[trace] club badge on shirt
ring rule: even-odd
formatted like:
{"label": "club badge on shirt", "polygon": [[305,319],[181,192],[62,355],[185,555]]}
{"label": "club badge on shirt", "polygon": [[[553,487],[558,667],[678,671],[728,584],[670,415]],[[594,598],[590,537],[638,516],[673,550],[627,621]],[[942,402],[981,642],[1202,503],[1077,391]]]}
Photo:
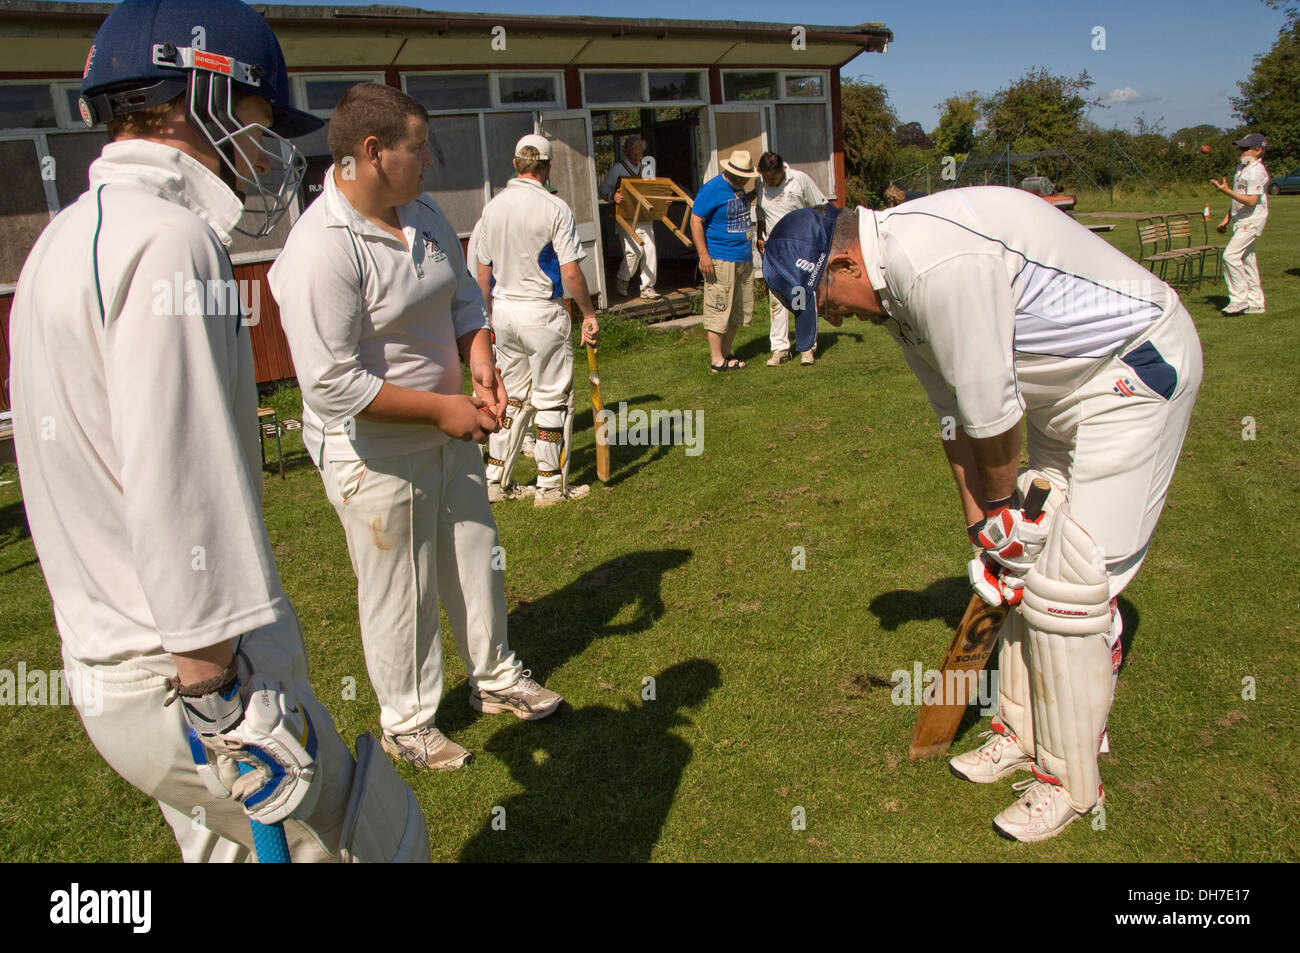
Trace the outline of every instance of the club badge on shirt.
{"label": "club badge on shirt", "polygon": [[445,260],[447,257],[429,231],[422,231],[422,235],[424,242],[426,253],[432,262],[437,263]]}

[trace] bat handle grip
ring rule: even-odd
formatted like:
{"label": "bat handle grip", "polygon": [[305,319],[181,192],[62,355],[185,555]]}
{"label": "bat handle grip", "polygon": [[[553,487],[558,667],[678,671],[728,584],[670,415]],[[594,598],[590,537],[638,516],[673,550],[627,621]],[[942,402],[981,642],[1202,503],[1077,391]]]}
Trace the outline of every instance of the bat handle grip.
{"label": "bat handle grip", "polygon": [[1025,500],[1023,511],[1025,518],[1031,521],[1037,520],[1051,491],[1051,483],[1042,477],[1038,477],[1033,480]]}
{"label": "bat handle grip", "polygon": [[[267,825],[255,820],[249,819],[258,863],[291,863],[290,856],[286,837],[282,823]],[[239,771],[241,775],[253,770],[251,765],[239,762]]]}

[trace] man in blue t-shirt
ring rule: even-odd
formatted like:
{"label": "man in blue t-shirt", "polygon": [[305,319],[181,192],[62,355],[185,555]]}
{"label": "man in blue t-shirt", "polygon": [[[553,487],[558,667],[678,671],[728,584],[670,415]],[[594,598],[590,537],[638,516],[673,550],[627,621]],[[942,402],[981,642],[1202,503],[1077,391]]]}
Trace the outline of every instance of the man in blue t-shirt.
{"label": "man in blue t-shirt", "polygon": [[691,217],[691,235],[699,252],[699,266],[705,280],[703,317],[711,354],[711,369],[714,373],[742,368],[747,364],[731,355],[730,348],[738,327],[751,321],[753,309],[752,227],[750,213],[750,197],[744,187],[759,177],[748,151],[738,150],[720,163],[721,173],[701,186],[694,202]]}

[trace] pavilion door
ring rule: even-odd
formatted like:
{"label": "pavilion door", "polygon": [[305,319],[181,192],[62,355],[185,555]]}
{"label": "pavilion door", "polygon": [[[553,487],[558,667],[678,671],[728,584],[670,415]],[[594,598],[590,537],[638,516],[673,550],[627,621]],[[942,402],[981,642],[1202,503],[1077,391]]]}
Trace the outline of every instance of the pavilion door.
{"label": "pavilion door", "polygon": [[[711,149],[710,164],[706,179],[714,177],[719,173],[721,161],[728,159],[736,149],[749,151],[751,164],[756,167],[761,155],[770,149],[771,107],[766,105],[750,106],[728,105],[708,107]],[[755,244],[753,256],[756,273],[761,274],[761,260]],[[747,191],[752,191],[754,185],[747,185]]]}
{"label": "pavilion door", "polygon": [[553,155],[550,182],[558,190],[557,195],[573,209],[580,237],[586,256],[580,263],[592,296],[600,295],[602,304],[607,304],[609,299],[605,292],[603,252],[600,232],[590,114],[590,110],[561,110],[541,113],[540,132],[552,140]]}
{"label": "pavilion door", "polygon": [[711,150],[710,163],[706,178],[710,178],[718,174],[720,161],[728,159],[735,150],[749,151],[752,163],[756,165],[763,152],[769,149],[771,123],[770,106],[750,106],[728,105],[708,107]]}

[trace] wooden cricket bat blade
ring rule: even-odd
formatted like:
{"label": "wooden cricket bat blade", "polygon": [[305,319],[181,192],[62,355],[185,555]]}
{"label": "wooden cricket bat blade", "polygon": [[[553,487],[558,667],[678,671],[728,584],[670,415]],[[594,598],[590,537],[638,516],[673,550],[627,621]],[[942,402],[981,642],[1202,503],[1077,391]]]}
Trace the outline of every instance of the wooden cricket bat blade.
{"label": "wooden cricket bat blade", "polygon": [[593,348],[587,347],[587,355],[595,431],[597,476],[603,482],[608,482],[611,474],[611,455],[606,430],[607,424],[601,424],[600,415],[603,410],[603,402],[596,353]]}
{"label": "wooden cricket bat blade", "polygon": [[938,757],[945,753],[951,745],[968,705],[977,699],[978,673],[983,670],[996,645],[999,631],[1008,611],[1005,606],[991,607],[976,594],[972,599],[938,670],[939,676],[924,696],[909,747],[909,760],[914,761]]}

